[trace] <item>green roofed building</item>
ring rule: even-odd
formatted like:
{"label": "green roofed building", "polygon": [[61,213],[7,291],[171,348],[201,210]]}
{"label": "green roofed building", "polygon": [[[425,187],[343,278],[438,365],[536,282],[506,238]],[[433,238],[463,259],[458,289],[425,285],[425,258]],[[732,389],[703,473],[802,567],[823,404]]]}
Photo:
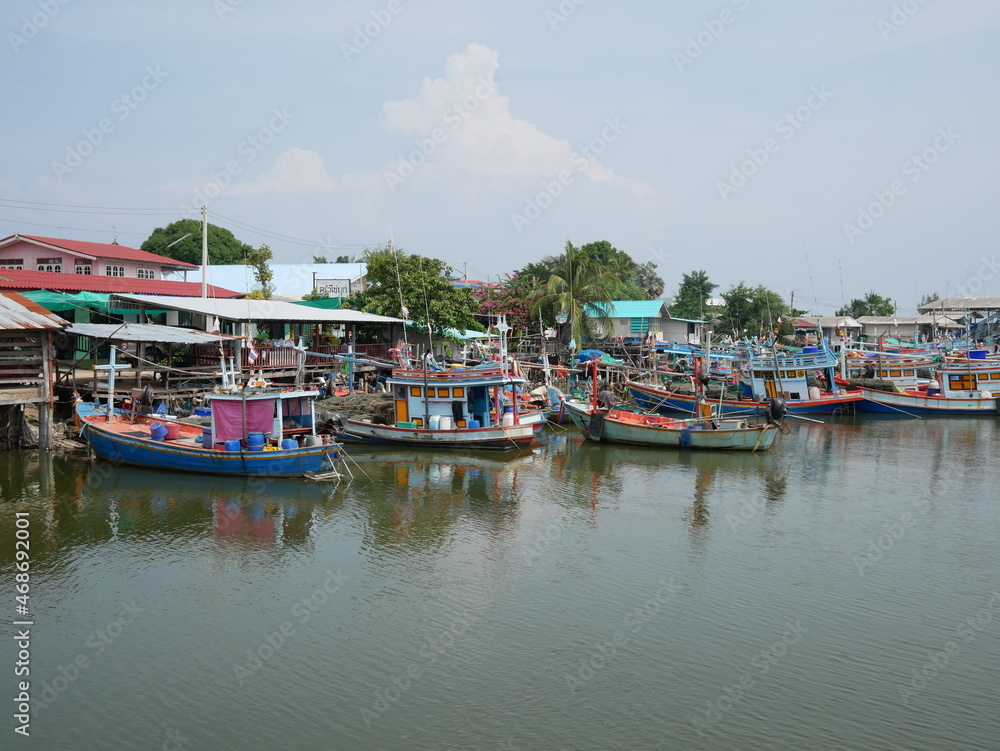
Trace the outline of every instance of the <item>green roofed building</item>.
{"label": "green roofed building", "polygon": [[[707,321],[675,318],[669,314],[667,300],[622,300],[611,302],[606,311],[614,325],[614,336],[626,338],[654,335],[658,341],[691,344],[700,343],[703,328]],[[600,316],[597,306],[590,305],[587,309],[588,316]]]}

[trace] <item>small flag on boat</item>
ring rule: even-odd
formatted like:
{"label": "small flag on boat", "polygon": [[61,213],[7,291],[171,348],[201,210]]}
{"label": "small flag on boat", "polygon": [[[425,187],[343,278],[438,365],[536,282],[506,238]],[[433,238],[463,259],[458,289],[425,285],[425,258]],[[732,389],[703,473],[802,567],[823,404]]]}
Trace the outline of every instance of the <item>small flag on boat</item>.
{"label": "small flag on boat", "polygon": [[402,306],[401,307],[402,317],[405,319],[409,319],[409,312],[408,308],[404,305]]}
{"label": "small flag on boat", "polygon": [[249,364],[252,365],[255,363],[258,358],[259,354],[253,345],[250,345],[249,351],[247,359]]}
{"label": "small flag on boat", "polygon": [[210,333],[221,333],[221,324],[218,316],[215,315],[213,324]]}

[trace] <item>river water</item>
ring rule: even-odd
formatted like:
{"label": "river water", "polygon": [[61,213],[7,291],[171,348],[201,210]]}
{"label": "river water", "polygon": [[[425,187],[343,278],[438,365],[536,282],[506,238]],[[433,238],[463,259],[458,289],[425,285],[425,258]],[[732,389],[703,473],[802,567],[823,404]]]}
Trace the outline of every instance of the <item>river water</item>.
{"label": "river water", "polygon": [[1000,432],[994,419],[888,419],[795,424],[768,456],[675,453],[582,443],[567,432],[547,433],[530,454],[508,457],[352,448],[358,480],[338,485],[200,477],[92,463],[85,453],[0,455],[3,593],[8,624],[14,620],[15,512],[28,512],[30,537],[30,742],[13,735],[15,641],[8,635],[1,650],[5,748],[70,749],[259,749],[556,750],[657,749],[924,750],[1000,748]]}

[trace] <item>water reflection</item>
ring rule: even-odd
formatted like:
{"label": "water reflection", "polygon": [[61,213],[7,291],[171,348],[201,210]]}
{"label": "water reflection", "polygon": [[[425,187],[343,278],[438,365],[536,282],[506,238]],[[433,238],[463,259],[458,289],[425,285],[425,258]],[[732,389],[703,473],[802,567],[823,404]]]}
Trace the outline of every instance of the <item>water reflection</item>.
{"label": "water reflection", "polygon": [[532,452],[509,455],[490,453],[465,455],[456,453],[438,454],[426,451],[378,449],[365,452],[352,451],[351,456],[365,471],[367,478],[356,480],[351,490],[364,493],[367,516],[366,543],[376,547],[404,544],[414,548],[437,545],[447,539],[452,526],[459,521],[479,527],[489,536],[509,535],[516,526],[524,478],[539,471],[539,456]]}

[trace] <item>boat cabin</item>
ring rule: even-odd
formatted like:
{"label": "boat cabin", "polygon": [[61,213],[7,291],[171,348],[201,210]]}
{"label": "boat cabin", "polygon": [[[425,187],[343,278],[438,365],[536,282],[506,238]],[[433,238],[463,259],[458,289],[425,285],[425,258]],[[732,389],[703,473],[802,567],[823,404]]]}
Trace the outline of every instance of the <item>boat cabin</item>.
{"label": "boat cabin", "polygon": [[817,347],[804,347],[800,353],[796,354],[778,352],[775,356],[756,356],[748,362],[743,374],[743,395],[759,402],[769,398],[781,398],[787,400],[797,400],[820,399],[823,393],[835,393],[835,381],[838,358],[828,350]]}
{"label": "boat cabin", "polygon": [[[517,391],[525,382],[524,378],[511,375],[497,363],[473,368],[442,370],[430,370],[394,369],[392,376],[387,382],[394,398],[396,426],[415,427],[434,430],[506,426],[516,425],[519,421]],[[515,398],[508,400],[502,392],[508,384],[514,389]]]}
{"label": "boat cabin", "polygon": [[277,442],[302,435],[316,436],[314,402],[322,393],[316,390],[286,390],[268,388],[216,393],[209,396],[211,407],[211,440],[217,444],[232,440],[248,442],[251,434],[263,434],[265,440],[271,439]]}
{"label": "boat cabin", "polygon": [[945,363],[936,370],[936,378],[939,383],[942,396],[953,398],[991,398],[1000,395],[1000,361],[970,360],[965,363]]}

